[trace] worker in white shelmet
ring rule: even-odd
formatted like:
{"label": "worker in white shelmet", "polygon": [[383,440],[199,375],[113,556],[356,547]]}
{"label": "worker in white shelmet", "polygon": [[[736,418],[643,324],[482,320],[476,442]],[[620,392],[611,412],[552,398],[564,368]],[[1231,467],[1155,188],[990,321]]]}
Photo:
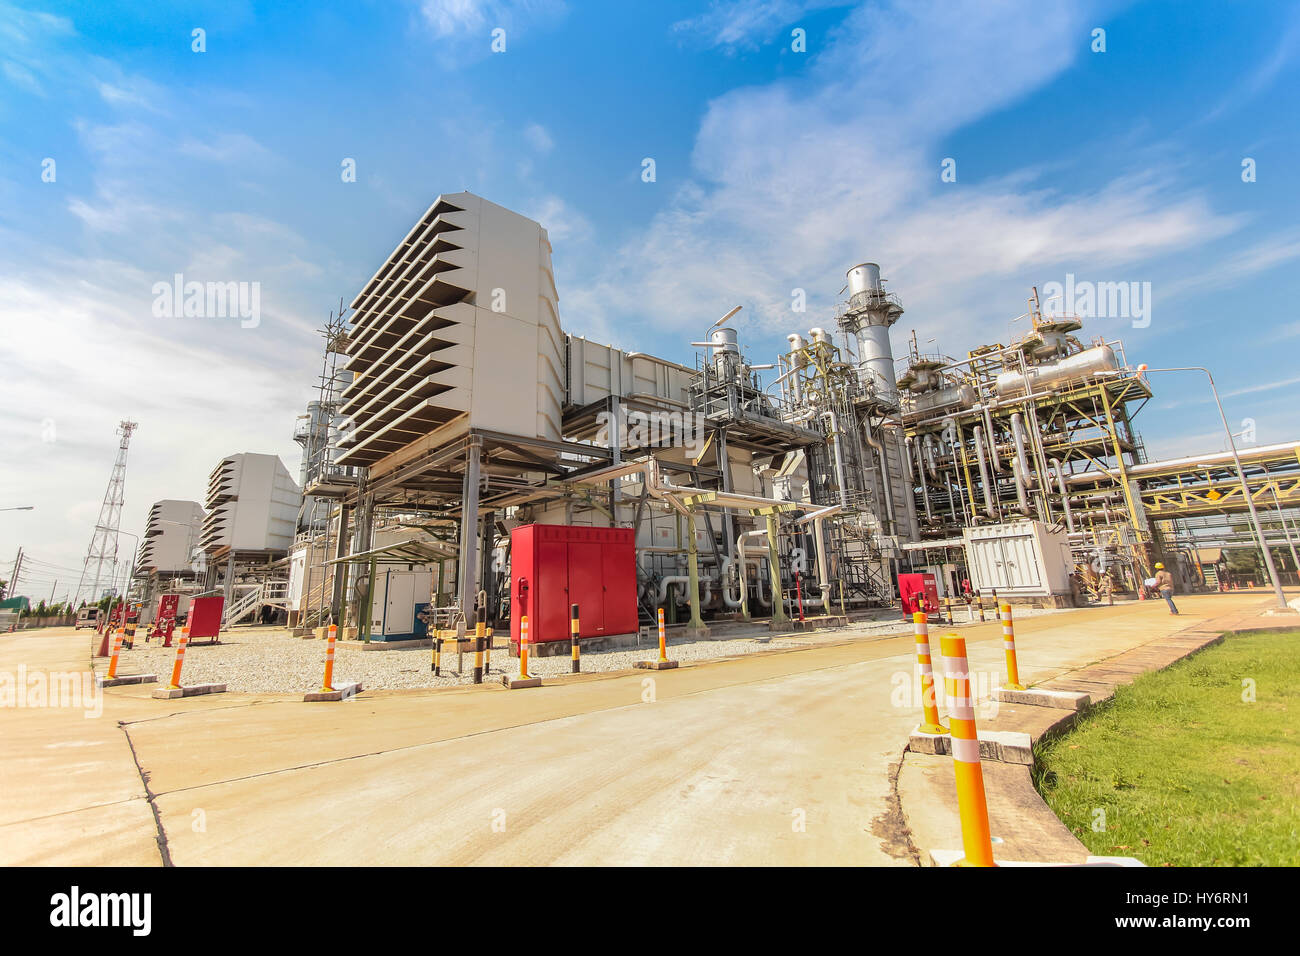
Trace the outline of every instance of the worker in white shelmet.
{"label": "worker in white shelmet", "polygon": [[1165,568],[1164,563],[1157,562],[1154,566],[1156,571],[1155,580],[1157,589],[1168,605],[1171,614],[1178,616],[1179,612],[1172,598],[1174,585],[1172,576]]}

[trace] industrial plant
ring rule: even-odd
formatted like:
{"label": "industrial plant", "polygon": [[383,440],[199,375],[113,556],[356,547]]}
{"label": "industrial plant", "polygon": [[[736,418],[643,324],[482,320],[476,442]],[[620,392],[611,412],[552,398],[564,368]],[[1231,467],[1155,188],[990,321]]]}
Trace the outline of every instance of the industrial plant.
{"label": "industrial plant", "polygon": [[[1133,421],[1153,393],[1142,366],[1132,366],[1120,341],[1091,334],[1080,316],[1050,311],[1030,289],[1022,336],[976,346],[960,358],[894,339],[906,292],[892,289],[878,262],[846,263],[845,299],[811,327],[791,329],[784,353],[756,358],[746,351],[731,312],[717,320],[702,315],[693,364],[601,344],[564,331],[547,232],[539,223],[464,191],[438,197],[349,303],[329,317],[316,398],[293,427],[303,454],[296,482],[277,456],[235,452],[220,459],[209,476],[206,500],[155,502],[135,562],[131,593],[146,624],[162,595],[223,596],[223,625],[280,624],[308,637],[336,624],[343,638],[397,644],[484,623],[519,647],[521,614],[529,614],[535,645],[570,641],[570,608],[581,606],[580,639],[594,647],[616,647],[664,614],[696,639],[735,621],[780,629],[810,620],[833,625],[869,608],[915,609],[915,588],[932,606],[977,595],[1058,608],[1137,596],[1158,561],[1173,569],[1184,590],[1218,586],[1207,549],[1248,545],[1225,521],[1248,507],[1241,478],[1262,507],[1300,503],[1300,441],[1243,450],[1241,472],[1226,451],[1162,462],[1149,460]],[[127,422],[109,496],[118,498],[132,424]],[[105,530],[98,527],[86,569],[101,563]]]}

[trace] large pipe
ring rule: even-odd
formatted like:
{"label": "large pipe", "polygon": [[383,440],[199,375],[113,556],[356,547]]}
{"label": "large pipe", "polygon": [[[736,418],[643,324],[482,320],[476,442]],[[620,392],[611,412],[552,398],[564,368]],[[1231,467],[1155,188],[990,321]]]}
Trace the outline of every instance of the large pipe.
{"label": "large pipe", "polygon": [[892,490],[888,467],[888,461],[883,440],[877,440],[871,433],[869,425],[864,425],[862,432],[867,444],[877,452],[877,463],[880,474],[886,513],[892,534],[897,525],[892,494]]}
{"label": "large pipe", "polygon": [[1071,507],[1066,487],[1063,469],[1060,460],[1056,458],[1051,458],[1051,464],[1055,470],[1059,491],[1062,501],[1068,529],[1071,533],[1075,531]]}
{"label": "large pipe", "polygon": [[[916,468],[919,478],[927,522],[932,522],[933,518],[928,493],[928,488],[926,478],[926,470],[920,441],[914,445],[912,437],[908,436],[906,440],[909,446],[913,446],[913,450],[915,454]],[[928,435],[924,438],[929,439]]]}
{"label": "large pipe", "polygon": [[909,436],[905,441],[901,457],[904,466],[906,489],[905,505],[910,523],[909,527],[910,533],[919,534],[919,522],[915,502],[915,486],[916,482],[913,467],[911,449],[907,447],[911,440]]}
{"label": "large pipe", "polygon": [[1021,467],[1019,458],[1014,458],[1012,462],[1013,483],[1016,491],[1018,509],[1023,515],[1028,516],[1029,510],[1025,486],[1025,480],[1022,476]]}
{"label": "large pipe", "polygon": [[990,408],[987,403],[982,407],[988,444],[988,451],[994,473],[999,474],[1004,471],[997,451],[995,439],[995,431],[993,426]]}
{"label": "large pipe", "polygon": [[974,440],[983,490],[986,513],[991,520],[996,520],[996,514],[993,501],[989,471],[984,448],[983,427],[977,424],[974,428]]}
{"label": "large pipe", "polygon": [[1015,447],[1016,460],[1019,466],[1018,483],[1025,489],[1032,487],[1034,483],[1031,477],[1028,465],[1025,444],[1025,434],[1021,412],[1013,412],[1010,419]]}
{"label": "large pipe", "polygon": [[834,464],[841,507],[848,509],[846,483],[838,418],[833,409],[828,412],[831,424]]}
{"label": "large pipe", "polygon": [[830,584],[827,563],[827,551],[823,531],[823,523],[824,519],[838,513],[843,509],[841,505],[831,505],[805,515],[796,520],[796,527],[812,522],[814,529],[815,541],[817,549],[817,562],[820,588],[821,592],[821,605],[825,606],[829,596]]}

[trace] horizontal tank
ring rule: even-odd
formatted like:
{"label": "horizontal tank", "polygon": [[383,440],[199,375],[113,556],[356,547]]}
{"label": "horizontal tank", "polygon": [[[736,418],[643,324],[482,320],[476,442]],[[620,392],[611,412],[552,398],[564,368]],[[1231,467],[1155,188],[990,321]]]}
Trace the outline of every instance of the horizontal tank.
{"label": "horizontal tank", "polygon": [[[1118,363],[1113,349],[1105,344],[1079,352],[1058,361],[1027,367],[1028,386],[1034,391],[1049,389],[1074,380],[1083,380],[1118,370]],[[1018,369],[998,373],[995,382],[995,390],[999,397],[1012,397],[1025,393],[1026,376]]]}
{"label": "horizontal tank", "polygon": [[934,411],[956,405],[967,407],[974,405],[977,399],[976,389],[970,384],[962,384],[932,391],[917,396],[911,403],[911,412],[918,412]]}

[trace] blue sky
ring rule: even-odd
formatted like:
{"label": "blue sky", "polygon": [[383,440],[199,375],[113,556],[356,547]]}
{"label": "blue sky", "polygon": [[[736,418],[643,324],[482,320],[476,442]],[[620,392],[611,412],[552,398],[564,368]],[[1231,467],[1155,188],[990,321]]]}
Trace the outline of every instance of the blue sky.
{"label": "blue sky", "polygon": [[[0,355],[5,413],[0,418],[0,506],[36,504],[36,512],[0,513],[0,568],[21,543],[47,567],[32,587],[80,566],[112,463],[118,419],[136,419],[122,529],[137,533],[153,500],[202,497],[210,467],[232,451],[278,452],[295,474],[299,456],[289,434],[319,368],[318,326],[341,297],[349,300],[438,193],[468,189],[539,219],[550,233],[566,330],[692,363],[688,342],[733,305],[744,304],[739,329],[753,361],[770,362],[789,332],[827,324],[849,265],[876,260],[907,309],[894,335],[899,355],[910,330],[951,354],[1007,337],[1032,285],[1078,280],[1151,283],[1150,325],[1097,317],[1082,334],[1122,337],[1133,363],[1212,366],[1235,427],[1249,417],[1262,444],[1296,439],[1300,202],[1293,167],[1300,150],[1300,12],[1290,3],[843,3],[735,0],[714,3],[443,0],[338,3],[0,3]],[[1137,421],[1153,457],[1222,447],[1203,379],[1166,375]],[[232,320],[154,317],[151,287],[178,272],[199,280],[260,282],[262,321],[253,329]],[[794,288],[807,290],[808,312],[790,311]],[[357,182],[342,182],[341,162],[356,160]],[[956,161],[956,182],[940,181],[943,160]],[[641,180],[645,157],[656,160],[656,182]],[[1243,159],[1255,160],[1256,182],[1242,182]],[[791,49],[794,28],[806,32],[806,53]],[[495,28],[505,29],[506,51],[490,50]],[[205,30],[206,51],[192,51],[193,29]],[[1097,28],[1105,30],[1105,53],[1090,49]],[[54,159],[54,182],[42,181],[44,160]]]}

